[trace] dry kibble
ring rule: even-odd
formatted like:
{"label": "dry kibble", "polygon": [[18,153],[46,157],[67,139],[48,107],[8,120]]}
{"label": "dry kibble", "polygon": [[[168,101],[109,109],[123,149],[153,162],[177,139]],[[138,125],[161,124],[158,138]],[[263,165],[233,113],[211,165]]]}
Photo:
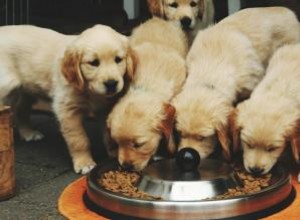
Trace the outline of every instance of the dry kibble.
{"label": "dry kibble", "polygon": [[[140,178],[140,174],[136,172],[132,172],[117,170],[114,171],[109,171],[103,174],[98,180],[99,185],[109,191],[116,193],[121,193],[122,195],[134,198],[153,200],[159,200],[162,198],[153,196],[139,190],[136,186]],[[250,195],[248,194],[256,193],[269,186],[271,178],[271,174],[263,175],[265,176],[256,177],[243,171],[238,170],[236,173],[241,182],[242,187],[229,188],[224,194],[216,196],[212,198],[209,198],[209,200],[214,199],[225,199],[234,197],[239,196]]]}
{"label": "dry kibble", "polygon": [[272,174],[263,175],[265,176],[256,177],[243,171],[237,171],[237,173],[236,173],[238,177],[242,182],[242,187],[230,188],[223,194],[209,199],[225,199],[234,197],[239,196],[247,195],[258,192],[267,187],[270,185],[271,175]]}
{"label": "dry kibble", "polygon": [[125,196],[136,198],[154,200],[159,200],[162,198],[149,195],[146,193],[141,191],[136,187],[135,186],[139,180],[140,176],[137,172],[133,172],[123,171],[115,170],[117,171],[109,171],[103,174],[98,181],[99,185],[106,189],[107,190],[112,191],[110,192],[120,193]]}

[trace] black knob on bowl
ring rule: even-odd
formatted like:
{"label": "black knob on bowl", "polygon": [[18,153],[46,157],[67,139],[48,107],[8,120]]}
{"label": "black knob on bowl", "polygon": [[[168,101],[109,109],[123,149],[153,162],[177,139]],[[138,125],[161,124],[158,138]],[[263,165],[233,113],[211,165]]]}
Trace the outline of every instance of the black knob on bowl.
{"label": "black knob on bowl", "polygon": [[187,172],[196,171],[200,163],[200,156],[198,152],[194,149],[189,147],[185,148],[184,148],[177,152],[176,157],[176,162],[179,167],[182,171]]}

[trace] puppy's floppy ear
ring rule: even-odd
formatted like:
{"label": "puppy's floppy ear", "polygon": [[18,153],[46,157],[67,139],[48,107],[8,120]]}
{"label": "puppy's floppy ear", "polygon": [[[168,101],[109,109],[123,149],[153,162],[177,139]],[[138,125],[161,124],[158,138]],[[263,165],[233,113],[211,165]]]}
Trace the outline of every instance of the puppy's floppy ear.
{"label": "puppy's floppy ear", "polygon": [[127,79],[131,82],[133,80],[134,76],[134,75],[138,61],[138,59],[133,49],[130,48],[129,47],[127,56],[126,61],[127,68],[126,75]]}
{"label": "puppy's floppy ear", "polygon": [[147,0],[148,6],[150,13],[154,16],[160,17],[164,17],[163,3],[162,1],[164,0]]}
{"label": "puppy's floppy ear", "polygon": [[168,143],[168,149],[170,153],[174,153],[175,149],[175,147],[173,140],[171,136],[173,132],[173,128],[174,124],[176,110],[175,107],[170,104],[164,104],[165,117],[160,126],[161,127],[159,127]]}
{"label": "puppy's floppy ear", "polygon": [[232,150],[233,154],[237,152],[239,150],[240,146],[240,133],[241,127],[238,126],[236,121],[237,119],[238,111],[237,109],[233,109],[229,117],[228,122],[229,127],[230,135],[232,139]]}
{"label": "puppy's floppy ear", "polygon": [[225,159],[229,161],[234,153],[236,153],[238,149],[240,144],[239,143],[240,134],[239,130],[236,126],[236,117],[237,113],[235,109],[229,114],[227,125],[221,125],[219,129],[217,131],[217,135],[221,145]]}
{"label": "puppy's floppy ear", "polygon": [[64,54],[61,65],[61,71],[68,82],[80,91],[83,91],[84,87],[84,80],[80,69],[80,65],[81,55],[73,48],[67,48],[67,49]]}
{"label": "puppy's floppy ear", "polygon": [[205,0],[199,0],[198,5],[199,10],[198,15],[198,17],[201,21],[203,18],[204,12],[205,10],[205,5],[206,7],[205,3],[206,4]]}
{"label": "puppy's floppy ear", "polygon": [[300,119],[298,119],[295,128],[293,129],[293,133],[292,131],[290,142],[291,140],[291,144],[293,155],[297,163],[300,163],[300,156],[299,158],[300,154]]}
{"label": "puppy's floppy ear", "polygon": [[226,160],[229,161],[231,160],[231,151],[230,147],[229,130],[228,125],[221,125],[217,130],[217,135],[223,151],[223,154]]}

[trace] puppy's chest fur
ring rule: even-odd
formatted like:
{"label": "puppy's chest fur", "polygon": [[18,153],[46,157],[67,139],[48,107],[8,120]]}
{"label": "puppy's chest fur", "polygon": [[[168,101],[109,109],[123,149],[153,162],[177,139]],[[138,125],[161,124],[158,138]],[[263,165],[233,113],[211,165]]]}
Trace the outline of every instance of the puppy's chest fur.
{"label": "puppy's chest fur", "polygon": [[120,97],[119,96],[113,97],[105,97],[97,95],[88,95],[90,96],[86,96],[82,97],[85,103],[85,110],[89,116],[91,114],[96,116],[102,115],[106,115],[111,111],[112,107],[116,104]]}

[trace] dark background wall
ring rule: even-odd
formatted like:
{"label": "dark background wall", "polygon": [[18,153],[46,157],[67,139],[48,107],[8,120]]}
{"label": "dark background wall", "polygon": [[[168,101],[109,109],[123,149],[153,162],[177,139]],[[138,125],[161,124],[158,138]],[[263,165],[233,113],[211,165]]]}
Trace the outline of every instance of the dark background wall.
{"label": "dark background wall", "polygon": [[287,7],[291,9],[297,14],[299,20],[300,18],[300,0],[242,0],[242,8],[253,7],[258,7],[277,6],[283,6]]}
{"label": "dark background wall", "polygon": [[[150,17],[145,0],[140,0],[140,17],[135,20],[128,20],[127,15],[123,9],[123,0],[0,0],[0,25],[11,24],[19,24],[28,23],[44,27],[48,27],[64,33],[76,33],[96,23],[100,23],[109,25],[123,32],[127,32],[134,26],[146,19]],[[289,7],[296,12],[300,19],[300,0],[241,0],[242,8],[253,7],[273,6],[277,5]],[[215,19],[217,22],[228,15],[227,0],[214,0],[216,13],[215,14]]]}

